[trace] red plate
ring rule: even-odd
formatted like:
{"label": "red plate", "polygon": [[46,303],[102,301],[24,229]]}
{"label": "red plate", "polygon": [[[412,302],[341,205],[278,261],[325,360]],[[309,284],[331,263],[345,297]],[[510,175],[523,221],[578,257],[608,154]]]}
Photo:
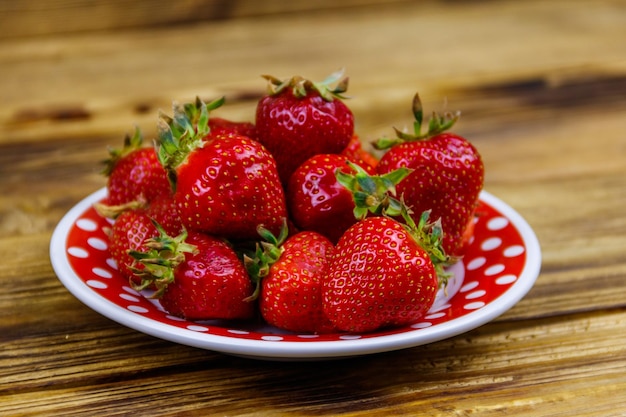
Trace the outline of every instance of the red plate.
{"label": "red plate", "polygon": [[112,224],[96,213],[92,205],[105,197],[107,190],[101,189],[83,200],[67,213],[56,228],[52,238],[50,252],[53,266],[61,282],[81,301],[99,313],[131,328],[174,342],[236,355],[267,359],[300,360],[353,356],[399,349],[429,343],[462,333],[484,324],[506,311],[519,301],[533,285],[539,273],[541,261],[540,248],[535,234],[521,216],[500,200],[484,191],[481,195],[473,240],[463,260],[451,268],[455,276],[449,284],[447,295],[440,291],[433,307],[424,319],[410,326],[365,334],[298,335],[256,324],[213,321],[193,322],[174,317],[163,311],[158,303],[147,299],[129,287],[128,282],[119,275],[116,265],[109,253],[106,231]]}

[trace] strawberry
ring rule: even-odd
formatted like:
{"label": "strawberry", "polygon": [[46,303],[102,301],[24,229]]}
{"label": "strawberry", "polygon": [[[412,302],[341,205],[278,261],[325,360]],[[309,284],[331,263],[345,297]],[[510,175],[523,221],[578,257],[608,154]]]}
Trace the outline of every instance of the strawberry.
{"label": "strawberry", "polygon": [[143,271],[136,271],[136,275],[141,279],[141,283],[133,287],[138,290],[153,287],[157,289],[151,297],[159,300],[162,307],[170,314],[190,320],[231,319],[248,319],[254,316],[254,303],[247,301],[253,291],[253,286],[244,266],[231,246],[224,241],[200,232],[191,231],[172,238],[161,227],[156,225],[160,232],[159,236],[149,240],[146,245],[151,249],[147,252],[131,251],[131,255],[144,266]]}
{"label": "strawberry", "polygon": [[356,134],[352,138],[345,149],[340,154],[347,157],[350,161],[355,163],[365,169],[368,173],[373,174],[376,172],[376,168],[378,161],[374,155],[365,149],[364,149],[360,139]]}
{"label": "strawberry", "polygon": [[107,176],[107,185],[108,195],[105,203],[110,206],[118,206],[137,201],[149,202],[160,194],[166,194],[170,192],[170,185],[165,171],[159,162],[154,147],[143,147],[143,138],[138,127],[133,136],[127,135],[124,140],[124,145],[121,150],[113,149],[108,150],[110,157],[105,163],[103,174]]}
{"label": "strawberry", "polygon": [[397,138],[379,140],[376,145],[379,149],[388,149],[379,162],[377,169],[379,173],[386,173],[403,166],[415,171],[398,186],[397,191],[414,212],[421,213],[426,210],[432,210],[432,218],[440,218],[445,232],[443,246],[446,252],[453,256],[462,256],[467,240],[467,228],[472,226],[472,219],[484,181],[484,166],[480,155],[475,147],[463,137],[446,131],[457,121],[458,115],[447,114],[443,116],[434,114],[429,124],[428,132],[421,134],[422,109],[418,94],[416,95],[413,104],[415,134],[409,134],[396,130]]}
{"label": "strawberry", "polygon": [[[418,320],[430,309],[440,285],[447,283],[448,275],[443,268],[457,261],[445,253],[441,244],[443,233],[440,220],[429,222],[430,212],[424,211],[416,224],[407,205],[396,197],[396,188],[412,174],[409,168],[400,168],[384,175],[369,176],[362,168],[352,164],[357,174],[351,175],[337,171],[337,180],[353,193],[355,205],[354,216],[360,220],[348,229],[340,238],[331,261],[327,276],[323,283],[323,309],[330,321],[340,330],[351,332],[366,332],[389,326],[401,326]],[[400,218],[402,223],[392,218]]]}
{"label": "strawberry", "polygon": [[326,278],[323,283],[323,308],[326,315],[338,329],[349,332],[369,332],[385,327],[406,325],[416,321],[423,317],[433,304],[439,285],[437,270],[433,263],[429,254],[403,225],[389,217],[377,216],[363,219],[346,231],[337,244]]}
{"label": "strawberry", "polygon": [[[281,181],[286,184],[294,170],[312,155],[323,153],[340,153],[348,144],[353,135],[354,127],[354,117],[349,108],[341,101],[342,95],[347,89],[348,79],[339,80],[343,74],[339,71],[318,84],[298,76],[282,81],[270,76],[263,76],[268,80],[270,93],[259,100],[256,111],[256,128],[257,138],[274,156],[277,162]],[[338,81],[337,87],[331,89],[330,85]]]}
{"label": "strawberry", "polygon": [[348,173],[355,173],[354,169],[347,165],[348,158],[338,154],[317,154],[306,161],[292,174],[287,189],[287,202],[291,219],[299,229],[316,231],[336,243],[345,230],[357,221],[353,213],[355,206],[351,191],[338,182],[335,173],[338,168]]}
{"label": "strawberry", "polygon": [[198,99],[195,104],[188,104],[183,107],[175,105],[173,119],[161,114],[158,122],[159,138],[157,145],[159,158],[168,171],[182,223],[188,230],[196,230],[232,239],[253,239],[257,237],[256,225],[263,224],[272,231],[278,231],[286,214],[286,205],[284,192],[279,179],[275,160],[263,145],[247,137],[234,133],[223,136],[212,134],[208,125],[209,111],[220,106],[223,100],[217,100],[207,105]]}
{"label": "strawberry", "polygon": [[223,118],[211,117],[209,120],[209,127],[212,135],[226,136],[231,134],[235,134],[248,137],[252,139],[256,139],[256,128],[254,124],[249,122],[245,122],[233,121]]}
{"label": "strawberry", "polygon": [[120,273],[126,278],[134,278],[133,270],[137,268],[141,269],[143,265],[139,264],[129,255],[129,251],[136,251],[147,250],[145,244],[146,240],[158,236],[159,232],[152,222],[155,222],[162,226],[169,234],[177,235],[183,231],[183,227],[171,194],[164,194],[156,197],[149,203],[111,207],[103,204],[97,204],[96,209],[102,216],[114,219],[109,235],[109,247],[111,255],[116,262]]}
{"label": "strawberry", "polygon": [[321,292],[322,282],[326,275],[330,258],[334,249],[333,244],[323,236],[315,232],[305,231],[289,237],[280,247],[280,256],[269,268],[268,274],[262,279],[259,303],[261,314],[267,323],[276,327],[293,332],[310,333],[328,333],[334,331],[334,327],[323,313]]}
{"label": "strawberry", "polygon": [[109,235],[109,249],[111,256],[115,261],[119,272],[125,279],[134,280],[134,269],[143,269],[143,265],[136,263],[134,258],[128,253],[131,251],[145,251],[149,249],[144,243],[149,239],[159,235],[159,233],[144,209],[128,209],[119,214],[112,226]]}
{"label": "strawberry", "polygon": [[146,215],[161,226],[170,235],[177,235],[183,232],[184,228],[179,214],[177,205],[173,195],[171,194],[166,194],[157,197],[149,203],[149,204],[145,209]]}

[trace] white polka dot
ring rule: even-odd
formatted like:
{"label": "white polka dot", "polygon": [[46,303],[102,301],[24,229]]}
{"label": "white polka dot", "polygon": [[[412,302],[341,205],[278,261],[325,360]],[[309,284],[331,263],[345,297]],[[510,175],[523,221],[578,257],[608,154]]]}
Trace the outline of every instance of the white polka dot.
{"label": "white polka dot", "polygon": [[200,332],[206,332],[209,330],[208,328],[204,326],[194,325],[190,325],[186,327],[189,330]]}
{"label": "white polka dot", "polygon": [[516,281],[517,280],[517,276],[511,274],[509,275],[504,275],[500,277],[495,280],[496,284],[501,285],[507,285],[512,283]]}
{"label": "white polka dot", "polygon": [[421,329],[426,328],[432,326],[432,323],[428,322],[419,322],[421,323],[416,323],[410,326],[412,328],[417,329]]}
{"label": "white polka dot", "polygon": [[299,338],[308,339],[312,339],[320,337],[318,336],[320,335],[310,334],[301,334],[303,335],[298,335]]}
{"label": "white polka dot", "polygon": [[227,331],[230,333],[240,335],[246,335],[250,333],[247,331],[235,329],[228,329]]}
{"label": "white polka dot", "polygon": [[97,224],[93,221],[89,219],[78,219],[76,222],[76,226],[80,229],[86,231],[95,231],[97,228]]}
{"label": "white polka dot", "polygon": [[267,341],[282,341],[283,339],[283,337],[279,336],[274,336],[268,335],[266,336],[262,336],[261,339]]}
{"label": "white polka dot", "polygon": [[96,275],[100,277],[109,279],[112,278],[112,274],[108,271],[102,268],[96,267],[95,266],[92,270],[92,272]]}
{"label": "white polka dot", "polygon": [[122,299],[133,302],[138,302],[141,300],[137,297],[133,296],[129,294],[124,293],[120,293],[119,295]]}
{"label": "white polka dot", "polygon": [[501,272],[505,269],[505,266],[502,264],[496,264],[491,266],[485,270],[485,275],[490,276],[496,275],[497,274]]}
{"label": "white polka dot", "polygon": [[469,310],[475,310],[481,308],[485,306],[485,303],[480,301],[476,301],[478,302],[467,303],[469,304],[464,305],[464,309]]}
{"label": "white polka dot", "polygon": [[174,321],[181,321],[179,322],[185,321],[184,319],[176,316],[170,315],[166,315],[167,318]]}
{"label": "white polka dot", "polygon": [[479,268],[485,264],[486,262],[486,258],[484,257],[473,258],[470,262],[467,263],[466,268],[468,270],[474,270]]}
{"label": "white polka dot", "polygon": [[89,255],[88,251],[82,248],[78,247],[71,247],[67,249],[67,252],[71,255],[78,258],[87,258]]}
{"label": "white polka dot", "polygon": [[524,253],[525,249],[523,246],[519,245],[514,245],[516,246],[511,246],[507,248],[503,251],[504,256],[509,257],[514,257]]}
{"label": "white polka dot", "polygon": [[482,250],[487,251],[492,250],[498,247],[502,244],[502,239],[498,237],[494,237],[486,240],[482,242],[481,248]]}
{"label": "white polka dot", "polygon": [[152,288],[147,288],[149,289],[144,289],[140,291],[140,293],[143,297],[152,301],[156,304],[155,305],[159,303],[157,301],[153,299],[154,293],[155,295],[156,290]]}
{"label": "white polka dot", "polygon": [[105,283],[97,280],[89,280],[85,283],[89,286],[93,288],[100,289],[104,289],[108,287],[109,286]]}
{"label": "white polka dot", "polygon": [[139,296],[141,294],[135,290],[131,287],[127,286],[122,286],[122,289],[128,293]]}
{"label": "white polka dot", "polygon": [[492,219],[487,223],[487,228],[490,230],[498,230],[502,229],[508,225],[509,224],[509,220],[507,218],[503,217],[496,217]]}
{"label": "white polka dot", "polygon": [[431,309],[427,312],[431,314],[441,312],[439,311],[445,310],[451,307],[452,306],[448,303],[443,303],[445,304],[439,305],[436,304],[431,307]]}
{"label": "white polka dot", "polygon": [[471,281],[463,286],[459,291],[463,293],[469,291],[475,288],[479,285],[479,282],[477,281]]}
{"label": "white polka dot", "polygon": [[112,258],[107,258],[105,262],[106,262],[107,265],[113,269],[118,270],[118,266],[116,261]]}
{"label": "white polka dot", "polygon": [[466,299],[474,299],[479,298],[485,295],[487,291],[483,290],[479,290],[470,293],[465,296]]}
{"label": "white polka dot", "polygon": [[430,320],[440,318],[445,316],[447,314],[444,312],[439,312],[425,316],[425,320],[426,319]]}
{"label": "white polka dot", "polygon": [[361,336],[359,335],[343,335],[339,337],[339,339],[344,340],[356,340],[361,338]]}
{"label": "white polka dot", "polygon": [[92,248],[100,250],[106,250],[108,247],[107,242],[101,239],[92,237],[92,238],[87,239],[87,242]]}
{"label": "white polka dot", "polygon": [[128,311],[129,310],[138,313],[147,313],[148,311],[149,310],[144,307],[135,305],[131,305],[127,306]]}

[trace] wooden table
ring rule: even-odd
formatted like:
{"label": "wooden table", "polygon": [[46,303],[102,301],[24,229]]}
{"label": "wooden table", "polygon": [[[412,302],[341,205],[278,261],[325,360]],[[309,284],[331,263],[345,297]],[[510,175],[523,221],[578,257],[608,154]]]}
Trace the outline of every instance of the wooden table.
{"label": "wooden table", "polygon": [[[3,260],[0,275],[0,416],[106,416],[409,415],[432,416],[626,416],[626,45],[626,2],[618,0],[568,1],[401,2],[344,2],[203,2],[115,2],[93,6],[93,2],[29,1],[0,4],[0,251]],[[350,101],[361,137],[366,142],[411,123],[409,105],[414,92],[420,91],[427,109],[459,109],[464,113],[456,128],[479,148],[486,164],[486,189],[514,207],[532,225],[542,246],[543,264],[535,285],[523,300],[497,319],[470,332],[432,344],[381,354],[322,363],[289,363],[249,360],[167,342],[121,326],[91,310],[72,296],[54,275],[47,251],[54,226],[74,204],[106,183],[99,171],[107,146],[117,146],[135,124],[152,137],[159,108],[169,112],[171,101],[227,96],[222,116],[240,120],[252,120],[256,101],[265,88],[261,73],[285,77],[296,74],[319,79],[343,66],[351,78]]]}

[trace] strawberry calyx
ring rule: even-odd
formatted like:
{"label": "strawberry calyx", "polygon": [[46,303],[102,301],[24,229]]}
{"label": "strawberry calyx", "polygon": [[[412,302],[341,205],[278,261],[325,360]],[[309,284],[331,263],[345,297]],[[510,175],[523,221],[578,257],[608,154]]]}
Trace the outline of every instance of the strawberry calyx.
{"label": "strawberry calyx", "polygon": [[444,229],[443,231],[441,217],[433,221],[430,220],[431,210],[425,210],[420,215],[418,223],[415,222],[412,210],[401,200],[399,200],[398,215],[404,221],[403,226],[416,241],[428,254],[437,274],[440,286],[446,287],[451,275],[445,268],[451,266],[459,260],[459,258],[448,255],[443,246]]}
{"label": "strawberry calyx", "polygon": [[418,223],[415,223],[411,209],[400,200],[399,215],[404,222],[402,225],[413,238],[428,254],[437,274],[439,285],[446,288],[448,281],[451,277],[451,273],[447,272],[446,268],[456,263],[459,259],[455,257],[448,255],[443,247],[443,241],[444,233],[441,218],[432,221],[430,220],[431,210],[426,210],[420,214]]}
{"label": "strawberry calyx", "polygon": [[271,95],[277,95],[290,88],[292,93],[296,98],[303,98],[313,91],[317,92],[323,99],[330,102],[335,98],[343,99],[347,98],[344,94],[347,90],[349,81],[349,77],[343,77],[344,70],[340,70],[331,74],[321,82],[314,82],[297,75],[287,79],[282,80],[270,75],[262,75],[268,82],[268,89]]}
{"label": "strawberry calyx", "polygon": [[374,147],[379,150],[385,150],[402,143],[423,140],[433,137],[448,130],[457,122],[460,117],[460,112],[446,112],[443,114],[433,112],[428,122],[428,126],[426,131],[422,133],[424,114],[422,103],[418,93],[415,93],[412,104],[412,111],[414,116],[413,133],[402,131],[394,127],[396,138],[391,138],[383,137],[374,142]]}
{"label": "strawberry calyx", "polygon": [[135,130],[132,136],[126,133],[123,143],[123,147],[121,149],[113,148],[108,148],[109,158],[103,161],[104,167],[101,172],[101,174],[108,177],[112,173],[114,168],[120,160],[134,151],[141,148],[143,146],[144,140],[143,136],[139,127],[135,125]]}
{"label": "strawberry calyx", "polygon": [[134,250],[129,251],[129,254],[137,261],[143,264],[144,269],[132,268],[133,272],[140,280],[138,284],[130,279],[130,286],[138,292],[154,285],[156,290],[149,298],[160,298],[169,284],[174,282],[174,271],[177,266],[185,261],[185,253],[197,253],[197,246],[186,243],[187,235],[186,229],[179,236],[173,237],[169,236],[165,230],[156,221],[152,220],[152,222],[159,232],[159,235],[144,242],[144,245],[150,249],[146,252],[142,252]]}
{"label": "strawberry calyx", "polygon": [[171,184],[174,190],[176,186],[176,168],[185,162],[189,154],[204,145],[204,138],[210,133],[209,122],[209,113],[223,105],[225,98],[221,97],[207,104],[197,97],[195,102],[182,105],[176,102],[173,103],[173,117],[160,113],[157,122],[157,136],[156,147],[158,160],[166,170]]}
{"label": "strawberry calyx", "polygon": [[403,202],[395,197],[396,193],[396,186],[414,170],[407,168],[400,168],[383,175],[370,175],[360,166],[348,160],[347,165],[351,167],[355,173],[351,174],[344,172],[339,168],[334,172],[338,182],[351,192],[355,203],[354,214],[356,219],[363,219],[370,213],[374,215],[386,215],[392,217],[400,215]]}
{"label": "strawberry calyx", "polygon": [[102,217],[110,219],[116,219],[119,215],[125,211],[130,210],[135,210],[144,209],[148,207],[148,202],[143,198],[139,198],[141,199],[131,201],[126,203],[115,205],[111,205],[103,203],[98,203],[94,204],[94,208],[98,214]]}
{"label": "strawberry calyx", "polygon": [[284,220],[278,236],[276,236],[262,225],[257,226],[257,230],[262,240],[255,243],[255,249],[252,251],[244,252],[242,256],[244,265],[255,288],[252,294],[245,301],[251,301],[257,299],[260,293],[261,286],[261,282],[269,273],[271,266],[279,260],[284,250],[282,246],[289,234],[286,218]]}
{"label": "strawberry calyx", "polygon": [[444,269],[450,266],[457,262],[458,258],[446,254],[443,245],[443,239],[444,233],[440,217],[434,221],[430,220],[431,210],[427,210],[421,213],[418,223],[415,223],[411,214],[406,205],[403,206],[407,209],[403,209],[401,216],[405,222],[404,226],[413,237],[428,254],[435,269],[439,280],[439,284],[445,288],[452,274],[448,272]]}

